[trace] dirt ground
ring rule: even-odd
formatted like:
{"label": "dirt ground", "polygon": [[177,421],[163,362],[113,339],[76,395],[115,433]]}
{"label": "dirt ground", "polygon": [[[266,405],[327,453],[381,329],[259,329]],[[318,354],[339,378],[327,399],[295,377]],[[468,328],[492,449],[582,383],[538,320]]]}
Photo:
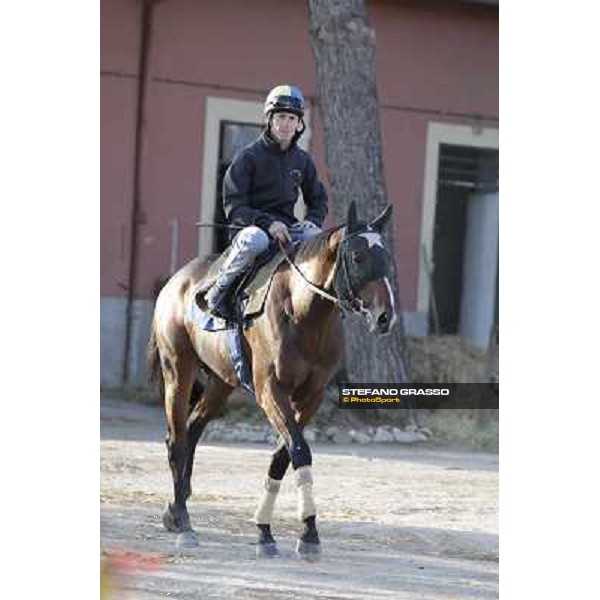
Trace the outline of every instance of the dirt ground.
{"label": "dirt ground", "polygon": [[160,408],[112,399],[101,400],[101,555],[110,573],[104,580],[113,585],[108,598],[141,599],[173,598],[180,600],[219,598],[264,599],[409,599],[498,598],[498,455],[451,451],[420,445],[312,445],[314,485],[323,555],[317,564],[297,560],[292,553],[300,527],[296,519],[296,495],[291,479],[285,478],[277,502],[272,529],[284,556],[276,559],[255,559],[255,525],[251,522],[273,448],[266,444],[227,444],[211,442],[197,446],[192,496],[187,505],[200,547],[182,554],[175,549],[176,536],[163,529],[161,522],[162,509],[170,499],[171,483],[164,443],[164,416]]}

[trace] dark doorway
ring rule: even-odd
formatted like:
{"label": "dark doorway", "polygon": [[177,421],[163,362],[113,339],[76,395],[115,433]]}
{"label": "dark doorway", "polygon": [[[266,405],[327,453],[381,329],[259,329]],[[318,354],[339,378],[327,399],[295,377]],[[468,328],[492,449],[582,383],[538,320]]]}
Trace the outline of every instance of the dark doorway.
{"label": "dark doorway", "polygon": [[[498,150],[443,144],[440,146],[433,248],[432,300],[429,313],[429,329],[432,333],[447,334],[455,334],[459,333],[464,276],[466,230],[468,225],[468,205],[475,192],[492,192],[498,190]],[[497,268],[496,260],[489,268]]]}
{"label": "dark doorway", "polygon": [[[222,184],[224,176],[235,155],[242,149],[259,137],[262,130],[260,125],[227,121],[221,121],[220,126],[219,155],[214,218],[212,222],[222,225],[226,223],[222,200]],[[217,228],[213,237],[213,252],[222,253],[229,244],[229,231],[224,228]]]}
{"label": "dark doorway", "polygon": [[437,317],[430,311],[430,330],[440,334],[454,334],[458,332],[462,286],[463,252],[466,217],[467,192],[462,189],[441,185],[438,188],[434,235],[433,256],[434,269],[433,274],[433,290],[437,312]]}

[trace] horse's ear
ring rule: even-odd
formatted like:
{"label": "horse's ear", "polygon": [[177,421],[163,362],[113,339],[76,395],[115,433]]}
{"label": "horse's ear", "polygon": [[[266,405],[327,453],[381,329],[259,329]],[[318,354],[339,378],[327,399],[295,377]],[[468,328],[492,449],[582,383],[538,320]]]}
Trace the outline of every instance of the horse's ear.
{"label": "horse's ear", "polygon": [[350,204],[347,215],[347,234],[354,233],[358,228],[358,223],[356,205],[355,201],[352,201]]}
{"label": "horse's ear", "polygon": [[378,217],[377,217],[370,223],[370,227],[377,231],[377,232],[381,233],[383,229],[387,224],[389,220],[392,213],[393,208],[391,204],[388,204],[387,206]]}

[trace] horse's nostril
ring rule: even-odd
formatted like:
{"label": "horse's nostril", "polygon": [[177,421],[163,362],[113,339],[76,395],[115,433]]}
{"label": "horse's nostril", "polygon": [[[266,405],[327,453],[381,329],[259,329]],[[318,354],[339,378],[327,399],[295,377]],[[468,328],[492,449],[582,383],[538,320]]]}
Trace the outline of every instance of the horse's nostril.
{"label": "horse's nostril", "polygon": [[379,317],[377,321],[377,322],[379,326],[385,326],[390,323],[389,322],[389,318],[386,312],[383,312]]}

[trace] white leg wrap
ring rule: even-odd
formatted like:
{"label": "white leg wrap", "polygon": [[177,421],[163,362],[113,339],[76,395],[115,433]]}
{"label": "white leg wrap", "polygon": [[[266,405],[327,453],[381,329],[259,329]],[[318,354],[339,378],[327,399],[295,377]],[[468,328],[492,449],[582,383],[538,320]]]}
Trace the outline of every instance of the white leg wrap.
{"label": "white leg wrap", "polygon": [[264,483],[264,491],[260,502],[254,516],[256,524],[271,524],[275,501],[281,485],[281,481],[270,478],[267,478]]}
{"label": "white leg wrap", "polygon": [[298,518],[302,521],[308,517],[316,515],[316,507],[313,496],[313,482],[311,468],[310,466],[306,466],[300,467],[295,471],[295,477],[298,494]]}

